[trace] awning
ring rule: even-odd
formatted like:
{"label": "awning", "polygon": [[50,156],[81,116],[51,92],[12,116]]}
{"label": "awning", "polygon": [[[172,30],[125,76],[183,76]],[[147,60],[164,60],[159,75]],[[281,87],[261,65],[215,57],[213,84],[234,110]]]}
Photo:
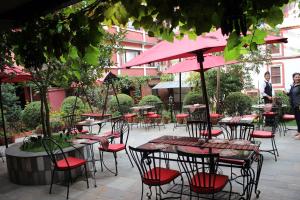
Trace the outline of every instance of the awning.
{"label": "awning", "polygon": [[[164,89],[179,88],[179,81],[168,81],[166,82],[161,82],[154,86],[152,89]],[[182,81],[181,87],[184,88],[190,88],[192,87],[189,83],[183,82]]]}

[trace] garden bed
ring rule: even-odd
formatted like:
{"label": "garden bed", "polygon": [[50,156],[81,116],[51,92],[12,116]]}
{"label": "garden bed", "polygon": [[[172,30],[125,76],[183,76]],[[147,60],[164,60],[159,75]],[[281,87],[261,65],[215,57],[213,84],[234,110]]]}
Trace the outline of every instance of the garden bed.
{"label": "garden bed", "polygon": [[[8,147],[5,152],[7,163],[7,169],[10,181],[16,184],[27,185],[41,185],[50,184],[51,178],[51,161],[48,156],[46,152],[35,152],[37,153],[21,151],[20,148],[23,143],[16,143]],[[72,147],[65,148],[64,151],[66,155],[80,157],[80,154],[84,155],[84,150],[85,146],[79,144],[75,146],[81,153],[80,153]],[[63,181],[67,175],[63,172],[59,172],[55,174],[54,181],[59,182]],[[83,171],[80,167],[76,169],[72,170],[72,177],[76,177],[81,176]]]}

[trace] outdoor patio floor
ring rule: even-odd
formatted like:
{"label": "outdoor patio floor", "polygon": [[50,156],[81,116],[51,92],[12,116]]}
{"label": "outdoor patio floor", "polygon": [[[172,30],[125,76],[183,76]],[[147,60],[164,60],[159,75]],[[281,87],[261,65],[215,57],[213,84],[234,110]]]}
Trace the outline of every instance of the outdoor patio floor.
{"label": "outdoor patio floor", "polygon": [[[264,200],[300,200],[300,140],[294,140],[293,135],[296,131],[289,131],[286,136],[282,136],[277,135],[276,140],[280,155],[276,163],[272,154],[264,153],[264,160],[259,187],[261,194],[259,199]],[[141,181],[136,167],[132,168],[125,152],[118,153],[118,161],[119,175],[115,176],[107,171],[101,172],[100,170],[99,163],[97,163],[98,172],[96,174],[97,187],[93,187],[93,180],[89,178],[90,188],[87,189],[85,180],[79,180],[70,186],[70,195],[69,199],[74,200],[90,200],[99,199],[103,200],[140,199],[141,191]],[[17,185],[10,182],[7,175],[6,164],[0,160],[0,200],[18,200],[49,199],[62,200],[66,199],[66,187],[55,184],[53,186],[52,194],[49,194],[49,185],[37,186],[31,186]],[[144,128],[138,128],[134,127],[130,132],[129,145],[136,146],[163,135],[188,135],[184,127],[178,127],[173,132],[173,124],[169,124],[165,128],[161,128],[160,131],[156,128],[151,128],[147,130]],[[105,154],[105,160],[108,165],[113,167],[114,162],[112,154]],[[271,145],[269,140],[263,141],[262,148]],[[110,125],[106,125],[102,131],[109,130]],[[100,155],[95,148],[96,158]],[[254,194],[251,199],[256,199]]]}

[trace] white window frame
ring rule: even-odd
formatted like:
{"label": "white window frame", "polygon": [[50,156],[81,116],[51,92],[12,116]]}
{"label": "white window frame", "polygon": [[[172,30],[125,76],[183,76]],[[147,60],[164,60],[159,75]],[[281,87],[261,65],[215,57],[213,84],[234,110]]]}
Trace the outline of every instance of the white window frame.
{"label": "white window frame", "polygon": [[[269,72],[270,70],[271,76],[271,82],[273,86],[279,86],[283,85],[283,72],[282,74],[283,64],[281,63],[278,63],[270,65]],[[272,67],[278,67],[280,68],[279,72],[280,70],[280,83],[273,83],[272,78]]]}

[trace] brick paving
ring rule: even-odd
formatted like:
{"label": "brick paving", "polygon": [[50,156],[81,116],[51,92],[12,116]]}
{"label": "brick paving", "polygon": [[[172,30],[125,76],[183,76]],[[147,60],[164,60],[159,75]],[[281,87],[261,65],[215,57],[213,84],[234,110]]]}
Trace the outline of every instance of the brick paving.
{"label": "brick paving", "polygon": [[[286,136],[281,136],[277,135],[276,140],[280,155],[276,163],[272,154],[264,153],[264,161],[259,188],[262,191],[259,199],[264,200],[300,200],[300,140],[295,140],[291,137],[295,132],[290,130]],[[107,200],[140,199],[141,191],[141,181],[136,167],[132,168],[124,152],[119,152],[118,157],[119,175],[115,176],[107,171],[101,172],[100,170],[99,163],[97,163],[97,171],[96,175],[97,187],[93,187],[93,180],[89,178],[90,184],[90,188],[86,189],[86,182],[83,180],[78,180],[70,186],[70,195],[69,199],[76,200],[98,200]],[[40,199],[51,200],[62,200],[66,199],[66,187],[61,185],[54,184],[52,195],[48,194],[49,189],[49,185],[35,186],[17,185],[10,182],[7,175],[6,162],[3,163],[0,158],[0,200],[15,200],[19,199],[26,200]],[[156,128],[147,129],[134,126],[130,134],[129,145],[136,146],[163,135],[177,135],[184,136],[188,135],[184,127],[178,127],[173,132],[173,125],[169,124],[165,128],[161,128],[160,131]],[[105,160],[109,166],[113,167],[114,162],[111,154],[105,154]],[[262,144],[262,148],[269,146],[271,141],[265,140]],[[106,125],[102,131],[109,130],[109,125]],[[99,154],[95,148],[96,158]],[[251,199],[256,199],[254,194]],[[224,173],[227,173],[225,168]]]}

